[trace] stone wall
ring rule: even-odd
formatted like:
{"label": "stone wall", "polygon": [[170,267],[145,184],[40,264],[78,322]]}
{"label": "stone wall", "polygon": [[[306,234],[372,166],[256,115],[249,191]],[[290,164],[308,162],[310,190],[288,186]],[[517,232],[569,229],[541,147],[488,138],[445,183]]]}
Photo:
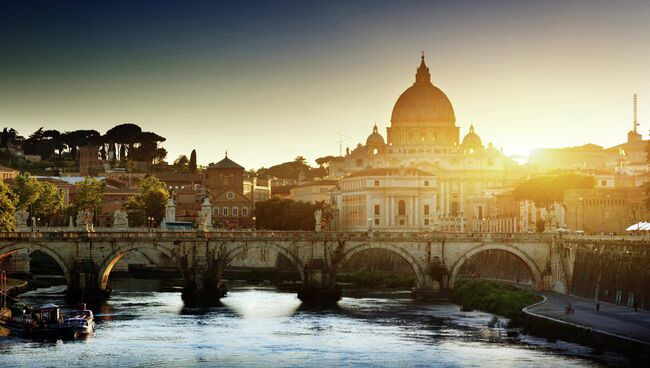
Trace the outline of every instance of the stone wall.
{"label": "stone wall", "polygon": [[573,278],[571,288],[572,294],[588,298],[596,298],[611,303],[633,307],[636,303],[639,308],[650,309],[650,242],[636,241],[597,241],[591,242],[585,241],[566,243],[575,259],[573,266]]}

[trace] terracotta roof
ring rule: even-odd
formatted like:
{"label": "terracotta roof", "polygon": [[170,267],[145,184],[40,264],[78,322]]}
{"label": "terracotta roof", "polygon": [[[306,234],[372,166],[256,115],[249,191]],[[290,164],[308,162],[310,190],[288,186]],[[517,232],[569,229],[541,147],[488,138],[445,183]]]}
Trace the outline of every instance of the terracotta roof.
{"label": "terracotta roof", "polygon": [[230,159],[226,156],[225,158],[215,164],[212,164],[208,167],[212,168],[231,169],[243,169],[245,168]]}

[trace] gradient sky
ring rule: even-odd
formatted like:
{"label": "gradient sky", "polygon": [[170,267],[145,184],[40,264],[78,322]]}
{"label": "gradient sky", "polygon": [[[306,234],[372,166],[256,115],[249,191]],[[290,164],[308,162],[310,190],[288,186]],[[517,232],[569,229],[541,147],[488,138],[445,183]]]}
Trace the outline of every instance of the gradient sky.
{"label": "gradient sky", "polygon": [[384,137],[393,106],[399,95],[412,84],[421,49],[425,51],[433,82],[450,97],[463,136],[472,122],[485,143],[492,142],[509,154],[527,154],[531,147],[556,147],[594,143],[609,146],[623,142],[632,125],[632,95],[638,92],[640,132],[647,138],[650,120],[650,6],[648,1],[365,1],[243,1],[233,2],[201,1],[20,1],[0,4],[0,125],[13,127],[26,136],[41,126],[64,131],[91,127],[102,132],[119,123],[132,122],[164,136],[171,160],[196,148],[199,163],[217,162],[227,149],[231,158],[250,169],[291,160],[299,154],[312,159],[338,152],[338,131],[350,137],[343,147],[364,142],[376,121]]}

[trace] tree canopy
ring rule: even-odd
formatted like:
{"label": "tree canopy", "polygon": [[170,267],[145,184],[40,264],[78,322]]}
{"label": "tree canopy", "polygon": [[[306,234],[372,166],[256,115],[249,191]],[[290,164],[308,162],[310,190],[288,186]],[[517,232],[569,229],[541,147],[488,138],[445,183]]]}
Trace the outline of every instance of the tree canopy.
{"label": "tree canopy", "polygon": [[596,183],[595,178],[591,176],[575,174],[563,174],[561,175],[546,175],[534,177],[525,181],[517,186],[513,191],[513,196],[515,200],[532,200],[537,207],[547,207],[555,203],[563,203],[564,191],[574,189],[589,189],[594,187]]}
{"label": "tree canopy", "polygon": [[103,205],[104,194],[106,186],[106,182],[93,178],[86,178],[77,184],[77,190],[76,211],[87,210],[95,213],[99,213]]}
{"label": "tree canopy", "polygon": [[286,199],[273,198],[265,201],[257,202],[255,211],[256,221],[256,227],[261,229],[278,230],[314,230],[315,226],[314,212],[318,209],[322,209],[322,203],[314,204]]}
{"label": "tree canopy", "polygon": [[159,224],[163,220],[165,207],[166,203],[169,198],[169,194],[164,183],[154,176],[145,176],[138,184],[139,189],[138,193],[128,198],[124,206],[129,218],[129,223],[133,226],[142,226],[146,224],[147,218],[153,217],[155,222]]}
{"label": "tree canopy", "polygon": [[14,205],[15,197],[13,193],[4,183],[5,182],[0,181],[0,231],[6,232],[15,231],[16,226],[15,221],[14,214],[16,209]]}
{"label": "tree canopy", "polygon": [[12,180],[11,189],[13,196],[13,204],[15,210],[25,210],[29,212],[31,217],[35,217],[40,218],[44,221],[49,222],[56,213],[63,208],[63,196],[55,185],[46,181],[40,181],[25,171]]}

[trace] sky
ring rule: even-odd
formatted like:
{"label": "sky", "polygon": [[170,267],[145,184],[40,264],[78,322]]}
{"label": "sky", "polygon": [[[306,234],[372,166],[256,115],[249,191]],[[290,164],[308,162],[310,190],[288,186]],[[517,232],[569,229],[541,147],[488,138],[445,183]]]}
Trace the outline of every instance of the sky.
{"label": "sky", "polygon": [[376,122],[384,137],[395,101],[413,82],[421,51],[425,52],[432,80],[451,100],[463,138],[472,122],[484,143],[492,142],[510,155],[526,155],[531,148],[572,146],[593,143],[608,147],[623,142],[632,126],[632,95],[638,93],[640,131],[647,140],[650,118],[650,1],[380,1],[117,1],[20,1],[0,2],[0,127],[10,126],[26,137],[41,126],[56,130],[96,129],[102,133],[120,123],[135,123],[165,137],[170,160],[196,149],[199,164],[219,161],[227,150],[230,158],[250,169],[281,163],[302,155],[313,164],[317,157],[338,154],[341,138],[344,149],[364,142]]}

